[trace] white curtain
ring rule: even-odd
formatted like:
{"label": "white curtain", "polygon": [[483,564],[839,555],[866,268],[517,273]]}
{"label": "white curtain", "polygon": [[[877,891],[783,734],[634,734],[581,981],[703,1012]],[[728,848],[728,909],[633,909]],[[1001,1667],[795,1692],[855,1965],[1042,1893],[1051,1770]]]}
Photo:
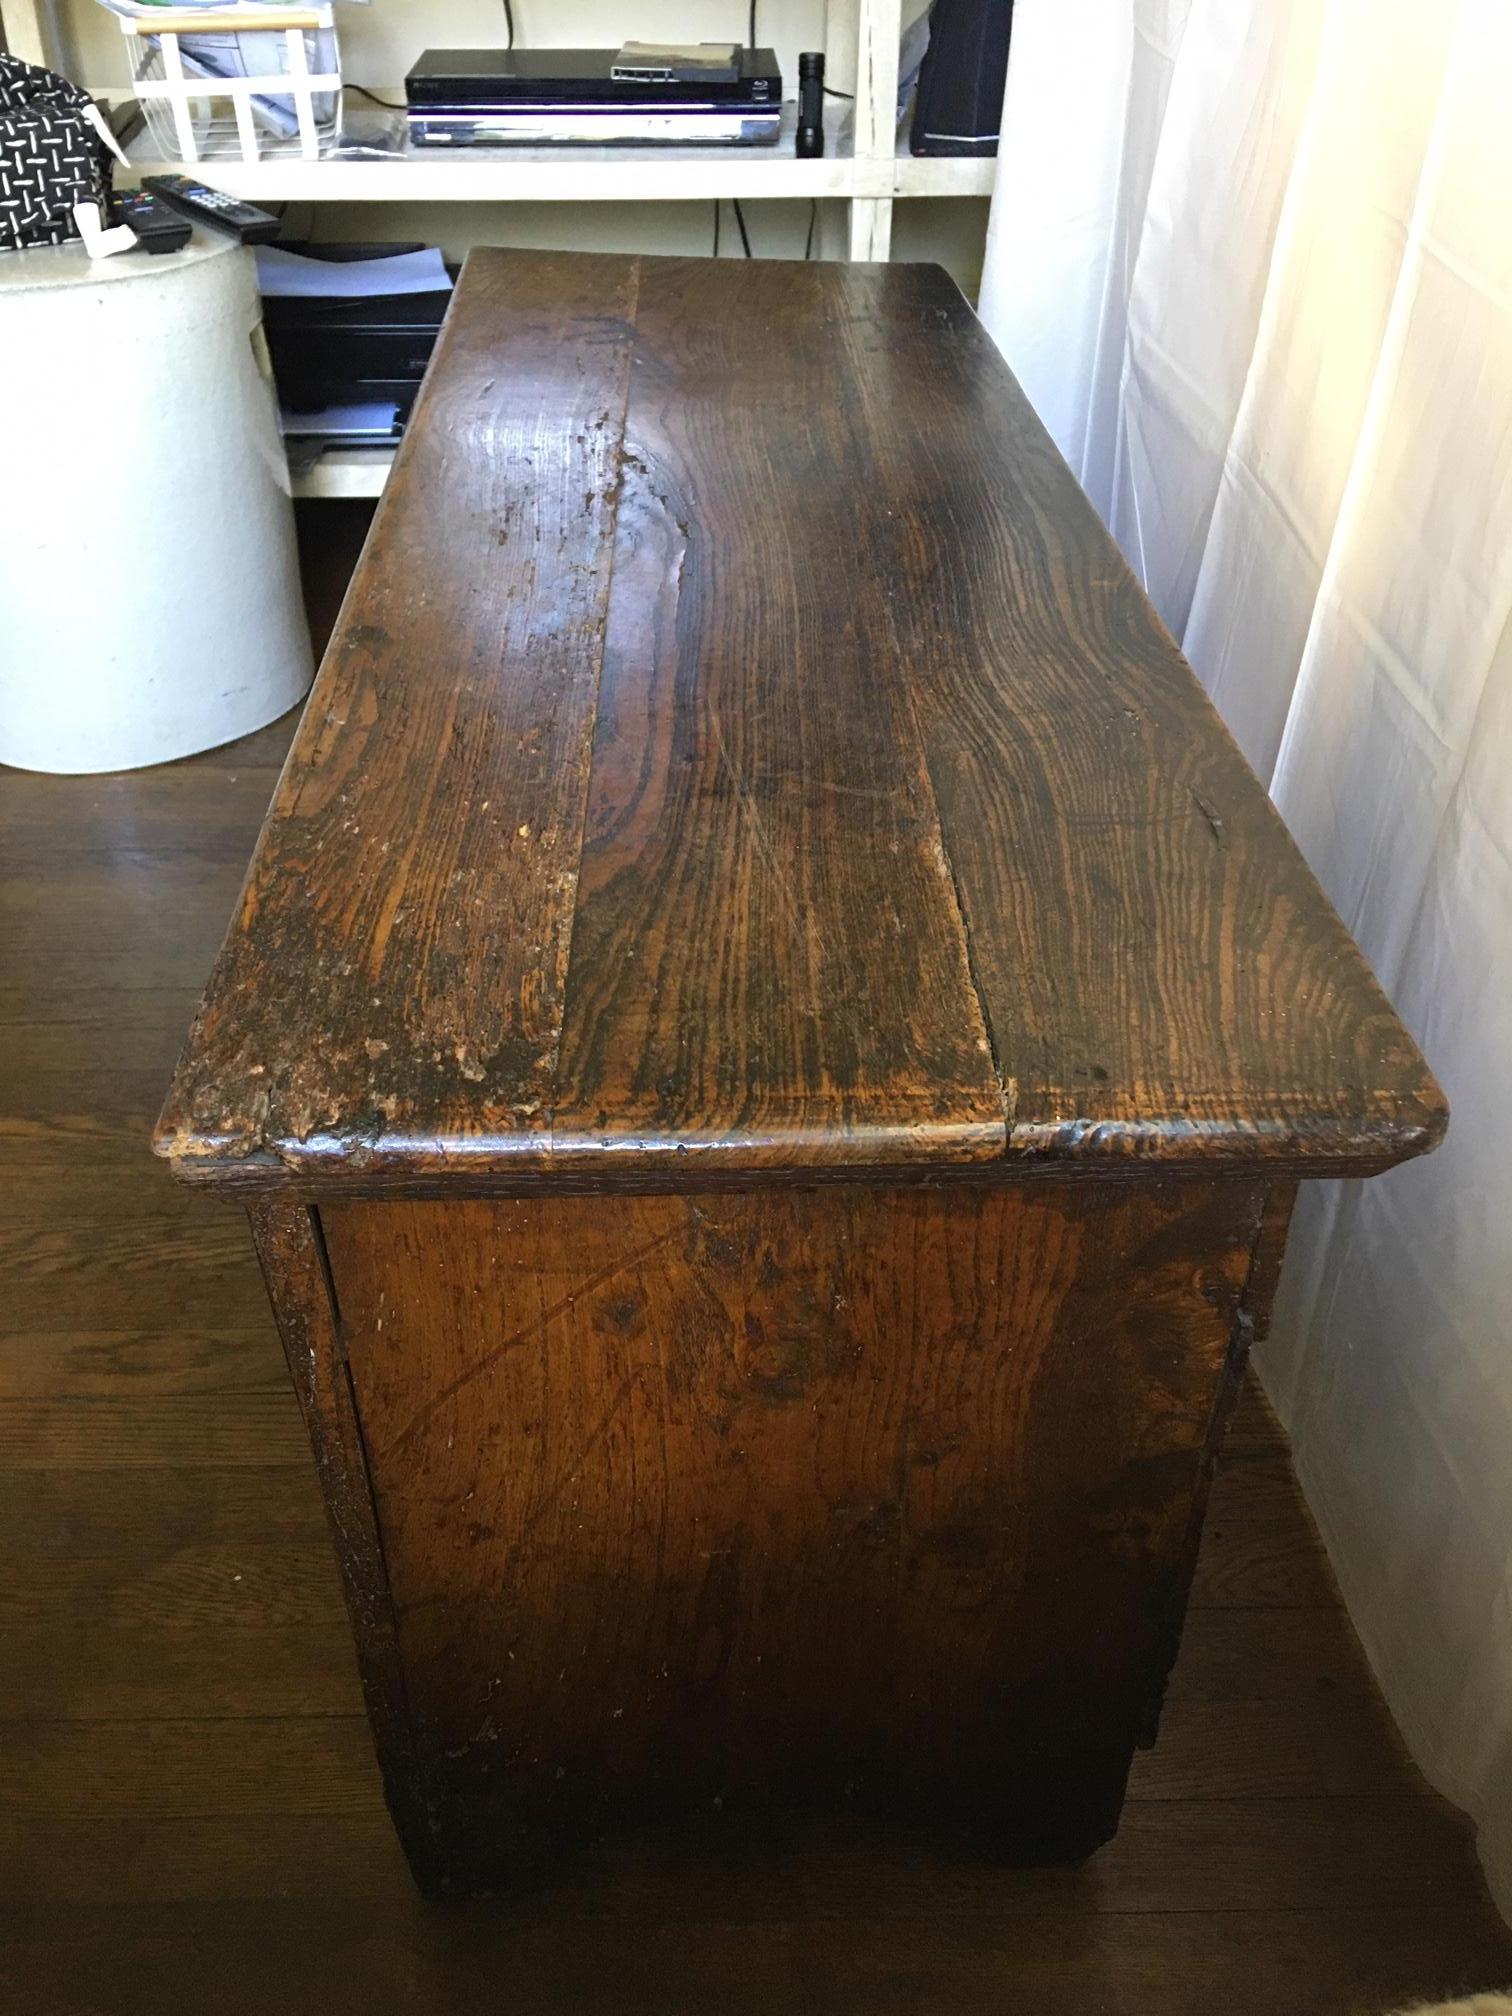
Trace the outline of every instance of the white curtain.
{"label": "white curtain", "polygon": [[982,304],[984,319],[1156,602],[1445,1085],[1454,1110],[1443,1150],[1370,1183],[1303,1186],[1273,1336],[1260,1361],[1356,1624],[1402,1729],[1430,1778],[1476,1819],[1492,1889],[1512,1916],[1512,0],[1019,0]]}

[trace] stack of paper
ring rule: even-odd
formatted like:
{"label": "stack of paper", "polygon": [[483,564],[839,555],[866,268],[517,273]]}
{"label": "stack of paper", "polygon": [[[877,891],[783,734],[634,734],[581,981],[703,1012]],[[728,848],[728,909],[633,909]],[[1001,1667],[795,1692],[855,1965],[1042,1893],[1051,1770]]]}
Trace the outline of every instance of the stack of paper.
{"label": "stack of paper", "polygon": [[305,256],[276,247],[260,246],[255,251],[260,292],[266,297],[360,299],[449,291],[453,285],[438,248],[359,260],[333,260]]}

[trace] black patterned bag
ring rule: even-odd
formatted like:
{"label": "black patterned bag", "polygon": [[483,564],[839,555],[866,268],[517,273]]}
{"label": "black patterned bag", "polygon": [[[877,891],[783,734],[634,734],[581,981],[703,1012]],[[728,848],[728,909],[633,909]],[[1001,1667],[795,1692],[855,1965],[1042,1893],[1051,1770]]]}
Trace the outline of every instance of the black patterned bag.
{"label": "black patterned bag", "polygon": [[0,51],[0,250],[62,243],[77,236],[72,213],[75,204],[89,200],[99,204],[104,218],[110,198],[112,160],[92,120],[93,107],[87,93],[62,77]]}

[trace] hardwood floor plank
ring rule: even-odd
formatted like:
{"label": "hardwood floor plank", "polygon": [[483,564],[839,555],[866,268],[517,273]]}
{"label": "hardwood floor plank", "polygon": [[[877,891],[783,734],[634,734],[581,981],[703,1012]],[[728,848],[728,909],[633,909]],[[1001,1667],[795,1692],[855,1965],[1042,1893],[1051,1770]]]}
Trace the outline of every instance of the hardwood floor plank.
{"label": "hardwood floor plank", "polygon": [[[243,1391],[287,1388],[287,1371],[265,1301],[247,1308],[242,1327],[230,1327],[237,1310],[226,1311],[227,1322],[206,1330],[160,1328],[0,1332],[0,1402],[20,1396],[85,1398],[207,1393],[222,1401]],[[78,1488],[89,1488],[81,1477]]]}
{"label": "hardwood floor plank", "polygon": [[610,2008],[619,2016],[761,2016],[796,2007],[882,2016],[998,2008],[1051,2016],[1158,2009],[1162,2016],[1206,2016],[1242,2008],[1308,2016],[1388,2009],[1408,1997],[1456,1990],[1493,1977],[1502,1953],[1463,1910],[1319,1910],[1245,1914],[1165,1913],[1093,1914],[1072,1933],[1062,1913],[942,1923],[928,1916],[868,1917],[864,1907],[818,1924],[793,1911],[773,1922],[697,1921],[672,1907],[657,1918],[594,1924],[530,1901],[439,1910],[390,1903],[356,1912],[347,1902],[268,1901],[139,1909],[59,1907],[30,1917],[4,1952],[15,2016],[161,2015],[166,2000],[238,2016],[296,2010],[334,2016],[495,2006],[504,1993],[513,2016],[556,2016]]}
{"label": "hardwood floor plank", "polygon": [[1321,1694],[1309,1700],[1207,1702],[1184,1699],[1167,1703],[1155,1748],[1137,1753],[1129,1783],[1129,1801],[1232,1799],[1348,1798],[1421,1792],[1426,1789],[1383,1710],[1354,1698]]}
{"label": "hardwood floor plank", "polygon": [[359,1716],[363,1711],[355,1659],[344,1619],[332,1616],[318,1622],[276,1625],[254,1617],[238,1630],[219,1624],[166,1630],[157,1622],[92,1631],[88,1659],[79,1658],[77,1627],[66,1624],[7,1627],[0,1663],[0,1721],[97,1721],[117,1724],[119,1746],[129,1754],[135,1740],[127,1724],[155,1720],[275,1718],[283,1716]]}
{"label": "hardwood floor plank", "polygon": [[1284,1429],[1256,1377],[1252,1375],[1243,1382],[1237,1404],[1224,1437],[1223,1462],[1230,1465],[1239,1460],[1256,1456],[1277,1456],[1288,1460],[1288,1446]]}
{"label": "hardwood floor plank", "polygon": [[0,1225],[0,1274],[14,1284],[6,1316],[18,1329],[71,1331],[103,1323],[125,1327],[155,1326],[177,1316],[194,1328],[212,1327],[227,1307],[251,1307],[260,1284],[244,1221],[229,1212],[146,1229],[128,1219],[108,1226]]}
{"label": "hardwood floor plank", "polygon": [[231,845],[220,860],[201,848],[149,848],[127,843],[90,860],[55,854],[25,865],[25,871],[0,877],[0,931],[7,948],[7,964],[53,950],[60,933],[82,937],[95,957],[112,963],[126,946],[158,956],[181,947],[187,938],[201,942],[213,932],[213,919],[220,904],[234,902],[245,866]]}
{"label": "hardwood floor plank", "polygon": [[[297,1410],[278,1446],[262,1450],[262,1464],[219,1469],[164,1466],[95,1471],[47,1470],[0,1475],[0,1519],[16,1544],[0,1581],[14,1587],[66,1578],[76,1568],[93,1573],[95,1564],[111,1561],[127,1564],[169,1555],[184,1544],[222,1547],[230,1554],[257,1545],[285,1544],[293,1552],[325,1541],[320,1495]],[[167,1614],[162,1621],[171,1628],[177,1620]]]}
{"label": "hardwood floor plank", "polygon": [[103,1469],[113,1471],[137,1465],[219,1469],[231,1465],[267,1466],[270,1450],[284,1451],[291,1462],[307,1452],[294,1393],[269,1387],[240,1392],[234,1414],[212,1392],[123,1396],[69,1396],[52,1399],[18,1398],[0,1402],[0,1463],[14,1470]]}
{"label": "hardwood floor plank", "polygon": [[222,1818],[78,1818],[0,1816],[0,1862],[7,1870],[6,1891],[10,1907],[65,1903],[97,1907],[208,1903],[223,1899],[297,1897],[307,1900],[345,1899],[367,1906],[383,1903],[404,1911],[413,1897],[413,1884],[386,1812],[377,1801],[367,1814],[241,1816],[233,1828]]}
{"label": "hardwood floor plank", "polygon": [[[74,1174],[89,1179],[103,1174],[130,1179],[165,1198],[171,1194],[171,1180],[162,1188],[163,1172],[154,1170],[150,1147],[150,1116],[163,1080],[152,1066],[134,1071],[84,1056],[72,1069],[47,1070],[0,1067],[0,1181],[14,1188],[26,1185],[33,1171]],[[122,1192],[122,1215],[131,1216],[134,1189]]]}
{"label": "hardwood floor plank", "polygon": [[8,954],[0,984],[0,1025],[34,1019],[70,1004],[86,1004],[119,994],[153,988],[200,996],[219,940],[212,930],[203,927],[170,948],[155,952],[149,947],[126,943],[108,968],[102,966],[92,949],[85,942],[61,936],[51,945],[42,940]]}
{"label": "hardwood floor plank", "polygon": [[[865,1910],[881,1918],[942,1924],[1052,1911],[1074,1915],[1174,1911],[1257,1913],[1311,1909],[1428,1908],[1457,1902],[1463,1846],[1435,1849],[1443,1812],[1411,1797],[1362,1801],[1173,1802],[1133,1809],[1115,1841],[1078,1868],[994,1867],[957,1838],[827,1815],[720,1815],[672,1828],[647,1828],[595,1846],[558,1873],[549,1908],[563,1918],[652,1922],[672,1909],[694,1921],[713,1916],[767,1923],[791,1910],[796,1891],[806,1920],[817,1925],[855,1913],[863,1868]],[[13,1902],[140,1906],[279,1896],[410,1906],[414,1891],[386,1816],[377,1803],[365,1815],[243,1814],[231,1829],[219,1817],[0,1818],[0,1856]]]}
{"label": "hardwood floor plank", "polygon": [[81,1172],[64,1153],[39,1160],[21,1198],[16,1193],[20,1186],[12,1186],[9,1196],[0,1193],[0,1226],[19,1225],[49,1217],[77,1230],[86,1241],[98,1227],[135,1225],[148,1237],[159,1227],[168,1230],[191,1225],[224,1228],[229,1221],[225,1212],[205,1214],[184,1206],[210,1203],[176,1184],[165,1191],[137,1162],[142,1137],[138,1128],[128,1123],[120,1137],[117,1157],[102,1157],[99,1165]]}
{"label": "hardwood floor plank", "polygon": [[75,1074],[86,1057],[108,1058],[113,1069],[146,1074],[157,1070],[166,1054],[171,1063],[182,1040],[175,1018],[193,1011],[194,998],[191,992],[164,987],[112,990],[106,986],[81,999],[59,1003],[55,1014],[23,1014],[5,1024],[4,1050],[0,1060],[0,1085],[6,1093],[38,1074]]}
{"label": "hardwood floor plank", "polygon": [[229,752],[218,752],[221,760],[199,759],[151,771],[96,778],[68,778],[6,770],[0,801],[0,857],[10,878],[54,861],[96,870],[133,853],[167,857],[192,851],[205,864],[244,868],[282,766],[279,748],[291,737],[298,712],[260,733],[269,738],[266,755],[256,762],[227,760]]}
{"label": "hardwood floor plank", "polygon": [[148,1721],[130,1725],[130,1744],[123,1743],[121,1725],[105,1722],[11,1724],[0,1728],[0,1745],[7,1759],[3,1810],[16,1817],[51,1815],[63,1819],[241,1816],[273,1814],[365,1814],[382,1805],[366,1716],[282,1716],[261,1720]]}
{"label": "hardwood floor plank", "polygon": [[[270,1718],[155,1720],[131,1724],[129,1743],[115,1722],[35,1722],[0,1726],[8,1778],[0,1810],[66,1818],[363,1812],[379,1794],[366,1718],[283,1714]],[[1424,1790],[1383,1718],[1362,1716],[1355,1701],[1319,1703],[1173,1704],[1165,1714],[1158,1748],[1137,1758],[1130,1790],[1130,1803],[1249,1799],[1346,1798],[1421,1795]]]}
{"label": "hardwood floor plank", "polygon": [[1309,1522],[1294,1475],[1283,1460],[1258,1460],[1224,1466],[1215,1481],[1190,1601],[1190,1613],[1205,1608],[1325,1606],[1338,1602],[1336,1585]]}
{"label": "hardwood floor plank", "polygon": [[1241,1701],[1307,1698],[1321,1691],[1373,1700],[1375,1691],[1356,1636],[1343,1608],[1332,1603],[1289,1607],[1262,1606],[1251,1609],[1199,1609],[1189,1612],[1167,1698],[1171,1700]]}
{"label": "hardwood floor plank", "polygon": [[85,1657],[95,1633],[119,1630],[263,1632],[289,1625],[319,1624],[350,1634],[330,1547],[317,1545],[313,1537],[306,1547],[254,1542],[236,1548],[189,1542],[153,1558],[83,1559],[56,1563],[56,1572],[12,1577],[0,1584],[0,1631],[31,1628],[68,1629],[77,1634],[78,1657]]}

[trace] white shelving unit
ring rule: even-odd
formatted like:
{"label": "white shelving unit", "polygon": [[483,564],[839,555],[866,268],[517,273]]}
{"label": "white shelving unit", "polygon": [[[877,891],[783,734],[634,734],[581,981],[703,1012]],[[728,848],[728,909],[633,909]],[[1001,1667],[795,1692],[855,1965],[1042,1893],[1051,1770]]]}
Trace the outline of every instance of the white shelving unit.
{"label": "white shelving unit", "polygon": [[310,467],[291,470],[291,490],[295,498],[373,498],[381,495],[397,450],[386,446],[330,447]]}
{"label": "white shelving unit", "polygon": [[[897,138],[895,113],[904,0],[828,0],[828,45],[832,77],[856,79],[853,104],[827,101],[827,153],[817,160],[799,160],[792,151],[793,108],[787,107],[782,135],[772,149],[469,149],[455,155],[403,148],[387,158],[328,158],[311,161],[270,150],[256,161],[207,154],[197,171],[229,193],[256,203],[686,202],[690,196],[748,201],[828,199],[849,203],[849,257],[880,261],[889,257],[894,205],[899,200],[990,195],[995,164],[991,159],[914,158]],[[371,449],[329,454],[296,481],[296,494],[319,496],[375,495],[381,490],[389,458]],[[0,0],[0,14],[11,49],[33,61],[50,61],[49,0]],[[181,164],[149,157],[150,146],[140,137],[131,154],[140,173],[171,172]],[[358,138],[365,118],[383,121],[353,94],[347,99],[346,131]],[[398,102],[403,89],[395,83],[379,95]]]}
{"label": "white shelving unit", "polygon": [[[827,152],[816,160],[793,155],[794,107],[785,107],[782,134],[773,148],[468,148],[453,154],[432,148],[405,148],[386,159],[338,158],[304,162],[295,151],[266,147],[260,159],[248,162],[233,152],[205,151],[198,169],[228,194],[260,204],[319,201],[354,203],[471,202],[687,202],[693,185],[699,198],[889,200],[902,196],[990,195],[995,162],[987,159],[913,158],[903,146],[880,158],[851,153],[847,118],[832,101],[827,112]],[[155,157],[140,135],[131,148],[133,166],[145,174],[181,170],[182,163]],[[344,132],[352,140],[384,120],[358,104],[345,115]]]}

